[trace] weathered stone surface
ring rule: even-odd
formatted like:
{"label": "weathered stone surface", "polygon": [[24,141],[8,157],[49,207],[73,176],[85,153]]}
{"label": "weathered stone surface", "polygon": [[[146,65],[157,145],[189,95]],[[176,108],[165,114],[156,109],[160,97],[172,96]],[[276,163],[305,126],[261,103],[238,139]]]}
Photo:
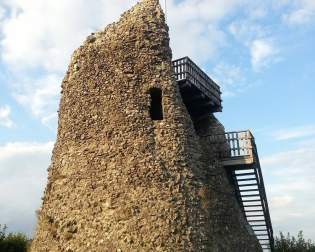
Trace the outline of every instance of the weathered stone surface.
{"label": "weathered stone surface", "polygon": [[[195,125],[195,129],[182,101],[177,85],[173,77],[168,32],[163,13],[157,0],[143,0],[129,11],[123,14],[119,22],[108,26],[103,31],[90,35],[82,46],[74,52],[68,71],[62,83],[62,94],[59,112],[58,137],[55,145],[42,207],[39,212],[37,229],[32,248],[34,252],[50,251],[96,251],[227,251],[252,252],[259,251],[257,240],[249,235],[223,168],[213,148],[218,148],[199,138],[202,133],[225,132],[213,116]],[[153,121],[150,116],[150,91],[153,87],[162,89],[163,120]]]}

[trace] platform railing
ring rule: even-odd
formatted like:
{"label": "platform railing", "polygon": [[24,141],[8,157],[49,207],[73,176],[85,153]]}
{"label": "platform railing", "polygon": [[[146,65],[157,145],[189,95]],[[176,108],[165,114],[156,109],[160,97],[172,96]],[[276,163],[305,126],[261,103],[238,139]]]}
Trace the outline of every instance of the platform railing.
{"label": "platform railing", "polygon": [[252,156],[253,154],[253,145],[252,143],[253,137],[250,131],[248,130],[246,131],[241,131],[229,132],[225,133],[225,138],[229,145],[229,153],[226,153],[226,158],[232,157],[248,156]]}
{"label": "platform railing", "polygon": [[212,135],[208,135],[206,136],[210,142],[210,143],[220,145],[226,147],[218,149],[218,156],[222,159],[226,159],[249,158],[253,158],[253,137],[250,131],[248,130],[246,131],[237,131],[229,132],[222,134]]}
{"label": "platform railing", "polygon": [[204,72],[188,57],[184,57],[173,61],[172,63],[175,74],[176,80],[180,82],[184,80],[195,86],[197,88],[204,94],[213,100],[216,106],[221,107],[221,94],[220,87]]}

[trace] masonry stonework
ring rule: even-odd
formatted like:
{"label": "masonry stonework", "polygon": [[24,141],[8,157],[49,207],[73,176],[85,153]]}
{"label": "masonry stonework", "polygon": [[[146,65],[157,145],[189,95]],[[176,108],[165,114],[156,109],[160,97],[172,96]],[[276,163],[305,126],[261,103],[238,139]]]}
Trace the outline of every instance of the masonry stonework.
{"label": "masonry stonework", "polygon": [[[199,122],[192,121],[181,98],[178,86],[174,78],[171,62],[172,58],[167,27],[162,10],[157,0],[143,0],[130,10],[123,14],[119,22],[107,26],[103,31],[90,35],[81,47],[74,52],[66,75],[63,81],[59,115],[58,134],[54,149],[42,206],[38,214],[38,224],[32,247],[33,252],[86,251],[104,252],[109,251],[222,251],[250,252],[261,251],[257,239],[249,233],[223,167],[216,153],[216,148],[225,148],[208,142],[199,136],[206,134],[224,133],[224,129],[213,115]],[[153,87],[161,90],[163,119],[153,121],[150,115],[151,98],[150,91]]]}

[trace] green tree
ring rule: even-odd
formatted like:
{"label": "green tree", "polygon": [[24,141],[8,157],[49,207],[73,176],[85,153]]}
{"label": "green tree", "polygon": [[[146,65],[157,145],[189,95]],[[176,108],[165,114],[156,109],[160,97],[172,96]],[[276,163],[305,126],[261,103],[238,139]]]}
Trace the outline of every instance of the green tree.
{"label": "green tree", "polygon": [[288,232],[286,236],[281,232],[280,233],[275,239],[275,252],[315,252],[315,244],[310,240],[306,240],[303,236],[303,232],[299,230],[297,237],[291,236]]}
{"label": "green tree", "polygon": [[2,226],[0,223],[0,244],[5,238],[5,232],[7,227],[5,226],[7,225]]}
{"label": "green tree", "polygon": [[20,233],[12,233],[6,234],[6,229],[7,229],[6,225],[2,226],[0,223],[0,252],[26,252],[28,248],[29,242],[27,238],[24,234]]}

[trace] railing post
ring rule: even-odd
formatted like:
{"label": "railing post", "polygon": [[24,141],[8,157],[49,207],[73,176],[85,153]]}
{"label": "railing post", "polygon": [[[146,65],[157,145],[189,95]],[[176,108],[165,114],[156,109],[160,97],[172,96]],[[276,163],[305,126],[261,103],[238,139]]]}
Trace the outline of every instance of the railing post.
{"label": "railing post", "polygon": [[252,158],[254,153],[254,151],[253,153],[254,143],[254,138],[250,130],[247,130],[246,133],[248,140],[248,144],[247,148],[249,153],[248,153]]}

